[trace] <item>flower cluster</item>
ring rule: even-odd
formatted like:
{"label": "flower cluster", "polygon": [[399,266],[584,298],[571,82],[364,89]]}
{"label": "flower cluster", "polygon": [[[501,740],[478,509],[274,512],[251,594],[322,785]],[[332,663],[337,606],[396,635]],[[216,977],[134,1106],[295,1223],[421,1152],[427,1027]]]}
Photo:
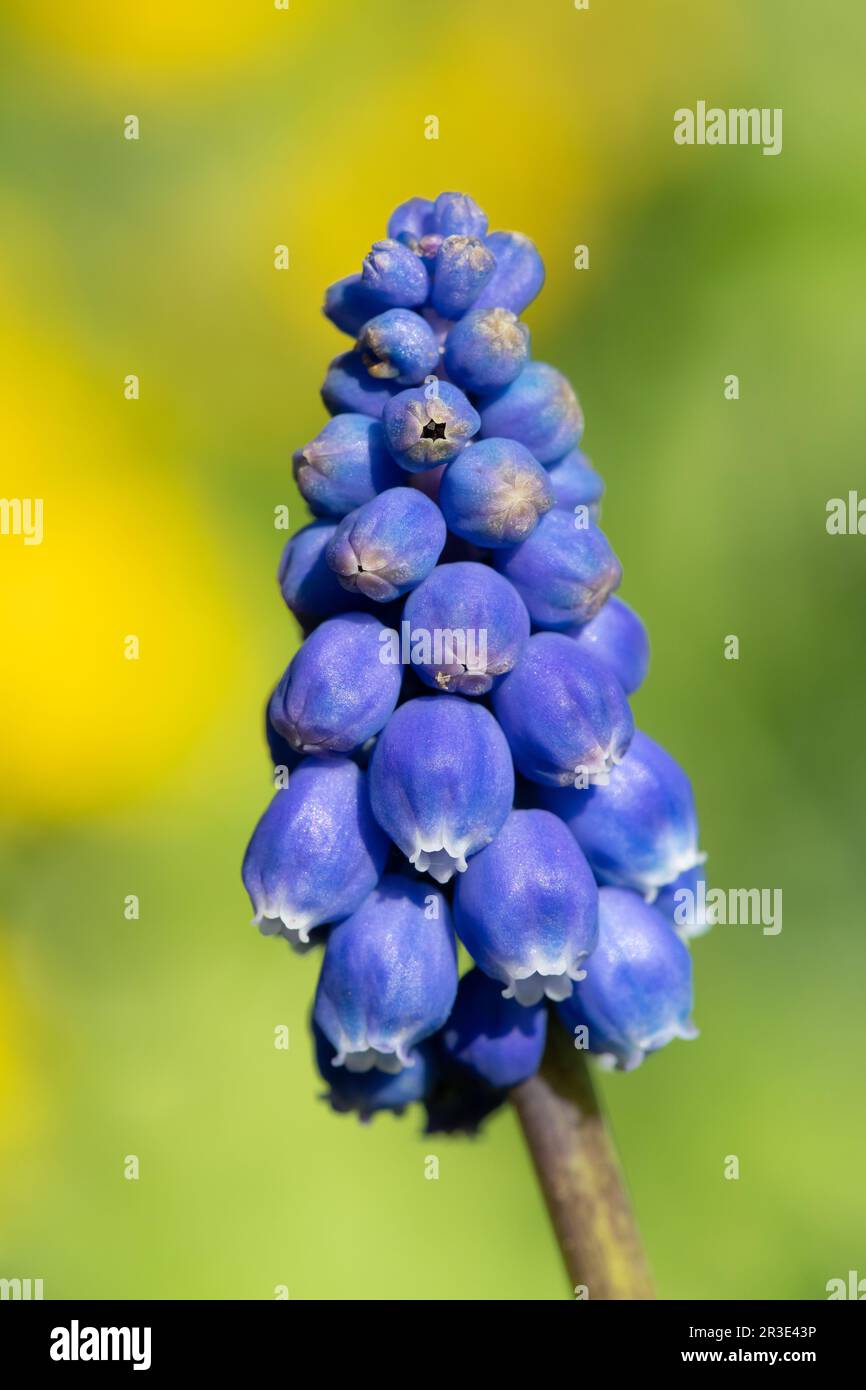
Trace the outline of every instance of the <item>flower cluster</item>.
{"label": "flower cluster", "polygon": [[[542,288],[545,268],[532,241],[516,232],[488,232],[487,216],[466,194],[402,203],[360,269],[328,290],[324,314],[356,344],[331,362],[321,392],[332,419],[293,457],[296,482],[315,519],[287,542],[279,567],[280,590],[306,637],[268,701],[266,727],[271,756],[283,780],[248,844],[242,873],[261,932],[285,938],[298,952],[324,946],[312,1020],[317,1062],[334,1109],[369,1115],[424,1100],[430,1129],[471,1129],[541,1065],[550,1010],[583,1047],[625,1070],[673,1039],[692,1037],[690,953],[673,919],[677,888],[695,888],[701,862],[691,783],[670,755],[635,726],[628,699],[648,672],[648,640],[639,616],[615,595],[622,568],[598,522],[603,483],[580,449],[584,416],[570,383],[554,367],[531,358],[530,330],[520,316]],[[458,980],[457,938],[476,964]]]}

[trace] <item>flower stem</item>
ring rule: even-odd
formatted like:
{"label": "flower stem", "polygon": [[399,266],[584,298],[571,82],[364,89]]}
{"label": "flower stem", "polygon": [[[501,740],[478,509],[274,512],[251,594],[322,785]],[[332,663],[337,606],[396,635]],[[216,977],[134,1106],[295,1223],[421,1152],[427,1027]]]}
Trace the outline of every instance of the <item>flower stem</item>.
{"label": "flower stem", "polygon": [[647,1265],[616,1155],[597,1101],[584,1052],[574,1048],[563,1028],[551,1027],[544,1061],[538,1074],[515,1088],[511,1094],[537,1173],[570,1280],[575,1291],[593,1300],[646,1300],[654,1297]]}

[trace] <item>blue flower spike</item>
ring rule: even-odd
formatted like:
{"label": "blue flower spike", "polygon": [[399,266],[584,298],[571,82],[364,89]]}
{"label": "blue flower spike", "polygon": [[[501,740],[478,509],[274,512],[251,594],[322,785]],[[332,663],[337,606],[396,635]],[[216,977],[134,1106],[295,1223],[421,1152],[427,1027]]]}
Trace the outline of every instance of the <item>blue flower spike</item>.
{"label": "blue flower spike", "polygon": [[406,485],[388,489],[344,518],[339,524],[326,550],[327,562],[345,588],[379,602],[388,602],[407,592],[427,576],[436,564],[446,541],[446,525],[439,508],[423,493]]}
{"label": "blue flower spike", "polygon": [[594,786],[584,791],[546,790],[542,803],[562,817],[581,846],[600,882],[633,889],[652,901],[663,887],[674,883],[680,875],[702,864],[706,857],[699,849],[697,818],[691,784],[685,772],[661,746],[638,729],[623,760],[611,771],[607,784]]}
{"label": "blue flower spike", "polygon": [[414,1065],[412,1050],[444,1024],[452,1009],[457,989],[456,947],[448,905],[442,894],[427,884],[398,875],[388,875],[378,885],[351,916],[331,931],[327,940],[314,1006],[314,1019],[336,1051],[331,1065],[364,1074],[373,1068],[394,1073]]}
{"label": "blue flower spike", "polygon": [[402,391],[386,403],[382,417],[386,443],[396,461],[408,472],[419,472],[452,461],[480,429],[480,417],[465,395],[454,385],[432,378],[425,386]]}
{"label": "blue flower spike", "polygon": [[498,686],[493,695],[494,710],[509,743],[516,766],[527,779],[546,786],[580,788],[607,784],[615,767],[623,761],[634,735],[634,722],[624,690],[613,673],[582,650],[572,639],[558,633],[539,633],[531,637],[519,664]]}
{"label": "blue flower spike", "polygon": [[525,541],[515,548],[496,551],[493,563],[520,593],[536,626],[547,629],[562,630],[590,621],[621,582],[622,572],[619,562],[603,532],[595,524],[578,525],[570,513],[554,507],[543,516]]}
{"label": "blue flower spike", "polygon": [[445,346],[444,364],[449,378],[463,390],[476,393],[491,392],[508,384],[520,374],[528,358],[530,342],[529,328],[508,309],[498,308],[474,309],[466,313],[449,332]]}
{"label": "blue flower spike", "polygon": [[288,785],[276,793],[253,833],[244,859],[242,877],[255,913],[254,921],[264,935],[281,935],[292,943],[307,943],[312,929],[344,919],[358,908],[375,886],[384,869],[389,843],[371,814],[366,775],[347,757],[307,757],[290,773]]}
{"label": "blue flower spike", "polygon": [[642,620],[624,601],[612,595],[589,623],[565,631],[579,646],[612,671],[628,696],[638,690],[647,675],[650,653],[648,636]]}
{"label": "blue flower spike", "polygon": [[517,591],[488,565],[467,561],[438,565],[407,598],[403,616],[413,668],[427,685],[444,692],[468,696],[485,695],[519,660],[529,639],[531,620]]}
{"label": "blue flower spike", "polygon": [[439,361],[439,345],[434,331],[422,316],[410,310],[394,308],[372,318],[364,325],[359,335],[357,346],[369,374],[375,378],[392,381],[402,387],[420,384],[437,368]]}
{"label": "blue flower spike", "polygon": [[543,1057],[547,1028],[547,1015],[543,1004],[525,1007],[512,998],[504,998],[502,986],[476,967],[461,977],[453,1010],[441,1033],[441,1045],[448,1059],[466,1070],[475,1080],[497,1089],[512,1088],[536,1073]]}
{"label": "blue flower spike", "polygon": [[553,507],[553,493],[546,471],[522,445],[510,439],[482,439],[464,450],[446,469],[439,491],[439,502],[450,532],[483,548],[499,549],[515,547],[533,532],[541,517]]}
{"label": "blue flower spike", "polygon": [[571,385],[561,373],[547,364],[533,361],[528,363],[517,378],[499,391],[483,397],[479,404],[483,437],[509,437],[523,443],[544,466],[561,458],[578,443],[583,431],[583,413]]}
{"label": "blue flower spike", "polygon": [[690,954],[659,911],[633,892],[609,887],[600,889],[598,913],[599,927],[598,944],[588,963],[585,979],[577,985],[572,997],[559,1005],[559,1015],[567,1029],[606,1065],[622,1070],[633,1070],[651,1054],[677,1038],[691,1041],[698,1033],[691,1019],[692,997],[692,975]]}
{"label": "blue flower spike", "polygon": [[448,883],[455,873],[464,873],[471,857],[491,842],[503,824],[514,799],[514,770],[507,743],[493,716],[482,706],[454,696],[436,695],[413,698],[396,710],[377,741],[369,766],[371,801],[377,821],[418,872],[428,872],[439,883]]}
{"label": "blue flower spike", "polygon": [[[314,516],[284,546],[277,573],[281,594],[306,636],[267,702],[265,732],[277,793],[255,828],[242,874],[261,932],[286,939],[297,953],[324,948],[311,1025],[316,1062],[331,1109],[369,1118],[422,1104],[429,1134],[472,1134],[542,1066],[550,1008],[601,1062],[629,1071],[673,1038],[693,1036],[689,942],[712,926],[691,783],[673,757],[634,725],[629,699],[648,677],[649,639],[640,616],[617,595],[623,569],[598,521],[605,484],[582,450],[583,414],[572,384],[554,365],[533,360],[531,332],[521,316],[544,286],[545,266],[534,242],[517,231],[489,231],[487,215],[468,194],[448,191],[399,203],[360,268],[327,289],[323,313],[353,344],[330,363],[320,394],[331,419],[292,457],[296,486]],[[472,960],[458,987],[457,939]]]}
{"label": "blue flower spike", "polygon": [[559,1001],[570,996],[575,981],[581,979],[583,963],[595,947],[597,936],[597,889],[590,867],[565,826],[546,810],[512,810],[495,840],[472,860],[456,885],[454,902],[455,926],[460,939],[482,970],[505,986],[504,996],[528,1007],[546,997]]}
{"label": "blue flower spike", "polygon": [[351,753],[382,729],[398,702],[402,680],[402,669],[381,661],[383,625],[370,615],[354,612],[327,619],[308,636],[287,669],[272,697],[269,713],[272,724],[293,749],[304,754]]}
{"label": "blue flower spike", "polygon": [[345,413],[332,418],[312,441],[296,452],[293,459],[293,471],[299,490],[315,516],[339,518],[372,499],[383,489],[398,485],[401,480],[400,471],[386,447],[381,424],[365,414]]}

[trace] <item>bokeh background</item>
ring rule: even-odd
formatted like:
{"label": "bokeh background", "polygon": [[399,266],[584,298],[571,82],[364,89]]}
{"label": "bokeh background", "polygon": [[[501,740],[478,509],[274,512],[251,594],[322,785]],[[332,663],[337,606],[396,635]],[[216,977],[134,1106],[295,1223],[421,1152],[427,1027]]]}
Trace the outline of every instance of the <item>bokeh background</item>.
{"label": "bokeh background", "polygon": [[[822,1298],[827,1279],[866,1269],[866,1122],[863,1103],[864,846],[863,839],[866,536],[827,536],[826,500],[866,486],[864,396],[863,7],[854,1],[792,7],[786,0],[633,0],[576,11],[570,0],[440,0],[434,7],[293,0],[287,12],[259,3],[6,0],[3,23],[0,303],[3,495],[45,498],[44,544],[1,538],[0,1276],[43,1277],[46,1297],[272,1298],[279,1283],[296,1299],[543,1299],[569,1296],[515,1119],[503,1110],[477,1142],[422,1137],[416,1115],[360,1126],[321,1104],[304,1026],[316,965],[254,932],[238,877],[242,847],[271,790],[260,726],[262,701],[299,640],[275,587],[280,503],[303,523],[289,455],[324,423],[317,386],[342,340],[318,312],[325,284],[354,269],[398,200],[451,187],[472,192],[498,225],[530,233],[548,262],[548,286],[528,313],[536,353],[572,375],[587,413],[586,448],[609,484],[603,522],[626,568],[623,592],[650,625],[654,666],[635,713],[693,774],[713,885],[783,889],[783,932],[724,926],[694,946],[699,1042],[674,1045],[637,1073],[601,1081],[661,1294],[671,1298]],[[772,160],[755,148],[678,148],[671,140],[675,108],[711,104],[784,108],[784,153]],[[140,375],[141,400],[123,398],[126,374]],[[590,245],[590,270],[572,268],[577,243]],[[123,139],[125,115],[139,115],[141,140]],[[726,374],[740,375],[740,401],[724,400]],[[740,661],[723,660],[726,635],[740,636]],[[140,921],[124,919],[124,897],[140,895]],[[273,269],[276,244],[290,246],[290,270]],[[275,1025],[290,1027],[290,1051],[274,1050]],[[123,660],[123,637],[135,633],[141,659]],[[424,1180],[426,1154],[440,1157],[440,1180]],[[127,1154],[140,1157],[140,1181],[123,1178]],[[440,117],[440,140],[424,139],[426,115]],[[722,1177],[729,1154],[740,1157],[740,1181]]]}

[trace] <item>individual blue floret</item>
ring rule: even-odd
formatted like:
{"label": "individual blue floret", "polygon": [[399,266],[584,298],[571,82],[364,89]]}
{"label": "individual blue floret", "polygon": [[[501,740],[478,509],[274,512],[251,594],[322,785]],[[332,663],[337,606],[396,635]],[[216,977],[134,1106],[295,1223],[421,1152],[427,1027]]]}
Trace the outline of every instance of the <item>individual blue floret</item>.
{"label": "individual blue floret", "polygon": [[388,851],[388,841],[370,812],[366,775],[347,757],[307,757],[290,773],[288,786],[278,791],[257,825],[245,854],[242,875],[261,931],[267,935],[281,934],[291,941],[307,942],[312,928],[342,920],[359,907],[381,877]]}
{"label": "individual blue floret", "polygon": [[363,262],[361,281],[364,288],[381,300],[383,307],[398,307],[413,308],[424,304],[428,297],[430,287],[428,273],[416,254],[401,242],[390,238],[375,243]]}
{"label": "individual blue floret", "polygon": [[331,931],[326,944],[314,1009],[314,1019],[337,1052],[331,1065],[365,1073],[375,1067],[389,1073],[413,1065],[412,1048],[443,1025],[453,1007],[457,986],[456,948],[447,902],[440,892],[417,880],[387,874],[353,914]]}
{"label": "individual blue floret", "polygon": [[401,471],[385,445],[381,424],[367,414],[345,413],[332,417],[312,441],[294,453],[293,470],[298,488],[314,515],[321,517],[339,518],[373,498],[385,488],[396,486],[402,481]]}
{"label": "individual blue floret", "polygon": [[467,561],[438,565],[408,597],[403,614],[412,665],[426,684],[438,690],[463,695],[483,695],[517,663],[529,639],[530,621],[526,608],[515,589],[488,565]]}
{"label": "individual blue floret", "polygon": [[481,309],[501,307],[519,315],[536,298],[544,284],[545,268],[538,250],[529,238],[517,232],[495,231],[486,237],[485,244],[495,257],[496,263],[495,271],[476,299],[474,307]]}
{"label": "individual blue floret", "polygon": [[642,685],[648,671],[650,651],[648,635],[641,619],[624,601],[612,595],[590,622],[564,630],[576,642],[579,647],[607,666],[617,678],[628,696],[633,693]]}
{"label": "individual blue floret", "polygon": [[574,448],[548,467],[548,473],[554,493],[556,506],[574,513],[577,508],[586,508],[590,519],[597,519],[604,490],[604,482],[579,448]]}
{"label": "individual blue floret", "polygon": [[446,319],[456,319],[473,305],[484,286],[490,279],[495,269],[495,257],[480,239],[471,236],[449,235],[443,240],[435,259],[430,300],[433,308]]}
{"label": "individual blue floret", "polygon": [[422,383],[438,366],[440,353],[437,337],[430,325],[422,316],[410,310],[395,308],[386,311],[369,320],[364,326],[358,338],[358,349],[369,373],[378,379],[389,380],[404,387]]}
{"label": "individual blue floret", "polygon": [[407,486],[390,488],[348,515],[339,523],[326,551],[327,563],[347,590],[365,595],[377,602],[388,602],[407,592],[428,575],[438,560],[446,541],[446,526],[441,512],[435,503],[418,490]]}
{"label": "individual blue floret", "polygon": [[565,826],[554,816],[543,810],[512,810],[493,842],[472,859],[455,887],[454,907],[456,931],[481,970],[506,986],[505,996],[531,1006],[546,996],[558,1001],[570,995],[575,980],[581,979],[582,963],[595,947],[597,931],[597,890],[591,869]]}
{"label": "individual blue floret", "polygon": [[352,752],[381,730],[394,708],[400,693],[402,669],[380,661],[382,624],[374,617],[361,613],[349,613],[323,621],[305,640],[275,690],[269,713],[274,727],[292,747],[304,753]]}
{"label": "individual blue floret", "polygon": [[334,358],[330,365],[321,389],[321,397],[326,408],[333,417],[348,412],[364,414],[378,420],[382,417],[386,405],[401,389],[396,382],[375,378],[367,371],[360,353],[355,349]]}
{"label": "individual blue floret", "polygon": [[623,760],[634,734],[634,722],[625,693],[612,671],[581,650],[572,639],[558,633],[539,633],[531,638],[518,665],[497,687],[493,695],[494,711],[507,738],[518,770],[531,781],[549,786],[586,788],[607,783],[613,768]]}
{"label": "individual blue floret", "polygon": [[519,375],[529,356],[530,342],[529,330],[514,313],[503,308],[469,310],[453,327],[446,338],[444,362],[448,377],[466,392],[491,392],[508,384]]}
{"label": "individual blue floret", "polygon": [[583,429],[583,414],[572,387],[565,377],[553,367],[541,362],[529,361],[515,380],[498,391],[482,397],[479,406],[483,437],[509,437],[523,443],[543,465],[547,465],[562,457],[579,442]]}
{"label": "individual blue floret", "polygon": [[461,453],[447,468],[440,487],[439,504],[451,532],[483,548],[500,549],[513,547],[526,540],[543,516],[553,506],[553,495],[546,471],[525,447],[513,440],[491,438],[475,442]]}
{"label": "individual blue floret", "polygon": [[598,879],[603,883],[634,889],[652,900],[661,889],[706,859],[699,849],[697,819],[690,780],[668,752],[638,729],[622,762],[612,770],[608,784],[579,791],[545,789],[541,802],[563,818],[584,851]]}
{"label": "individual blue floret", "polygon": [[518,589],[536,626],[548,629],[565,629],[591,620],[620,583],[622,572],[619,562],[603,532],[593,523],[578,527],[570,513],[555,507],[545,514],[526,540],[515,548],[496,552],[492,560],[499,570]]}
{"label": "individual blue floret", "polygon": [[543,1004],[525,1008],[512,998],[504,997],[501,985],[476,967],[463,976],[459,983],[455,1005],[440,1035],[442,1047],[449,1058],[464,1069],[476,1080],[495,1088],[509,1088],[517,1085],[536,1073],[543,1057],[547,1027],[547,1016]]}
{"label": "individual blue floret", "polygon": [[692,1003],[692,977],[690,953],[658,911],[632,892],[603,887],[599,893],[599,941],[587,967],[586,978],[578,984],[571,998],[559,1005],[559,1014],[567,1029],[575,1035],[576,1044],[600,1056],[601,1060],[622,1070],[633,1070],[650,1053],[659,1050],[675,1038],[693,1039],[698,1033],[690,1018]]}
{"label": "individual blue floret", "polygon": [[419,472],[449,462],[457,456],[478,431],[480,424],[479,416],[462,391],[453,385],[434,378],[425,386],[402,391],[386,404],[382,417],[386,443],[395,460],[408,472]]}
{"label": "individual blue floret", "polygon": [[492,715],[483,707],[452,695],[413,698],[395,711],[378,740],[370,764],[371,802],[380,825],[419,872],[429,872],[439,883],[447,883],[455,872],[464,872],[470,857],[490,842],[504,823],[513,799],[514,773],[507,742]]}

